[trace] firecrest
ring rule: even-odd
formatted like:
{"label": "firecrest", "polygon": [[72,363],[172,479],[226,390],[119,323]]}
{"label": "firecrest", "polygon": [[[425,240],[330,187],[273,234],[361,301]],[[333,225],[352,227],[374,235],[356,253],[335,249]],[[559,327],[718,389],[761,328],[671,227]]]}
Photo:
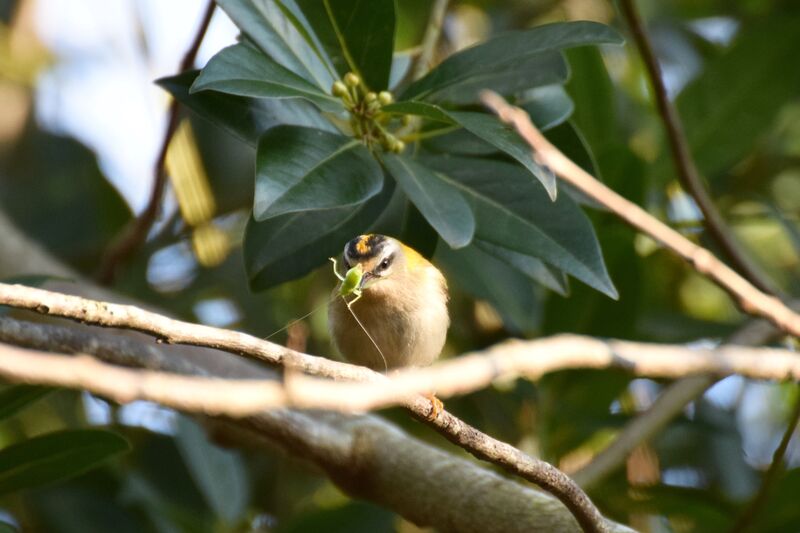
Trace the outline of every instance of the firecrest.
{"label": "firecrest", "polygon": [[329,329],[335,346],[350,362],[363,365],[379,371],[400,367],[429,365],[438,358],[444,344],[450,321],[447,308],[448,294],[446,281],[441,272],[417,252],[396,239],[378,234],[357,236],[345,245],[342,258],[344,269],[356,273],[357,286],[352,288],[357,297],[345,298],[340,294],[341,284],[335,291],[329,307]]}

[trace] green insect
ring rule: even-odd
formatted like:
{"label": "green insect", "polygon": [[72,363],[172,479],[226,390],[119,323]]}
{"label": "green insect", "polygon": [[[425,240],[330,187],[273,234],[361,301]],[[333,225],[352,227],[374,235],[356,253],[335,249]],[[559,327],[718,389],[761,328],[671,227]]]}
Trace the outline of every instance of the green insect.
{"label": "green insect", "polygon": [[[340,297],[344,299],[346,305],[350,313],[361,329],[367,336],[382,358],[384,365],[384,369],[388,371],[388,364],[385,355],[376,341],[353,310],[352,305],[362,297],[364,289],[361,286],[364,273],[362,265],[358,264],[348,270],[343,277],[338,271],[338,264],[336,258],[332,257],[328,259],[333,263],[333,270],[335,275],[341,282],[338,293]],[[352,295],[356,297],[347,302],[347,296]]]}
{"label": "green insect", "polygon": [[338,264],[336,258],[328,258],[333,264],[334,273],[341,282],[338,294],[344,298],[352,294],[356,297],[347,303],[348,307],[361,298],[362,294],[361,284],[364,273],[361,264],[357,264],[346,272],[345,277],[338,273]]}

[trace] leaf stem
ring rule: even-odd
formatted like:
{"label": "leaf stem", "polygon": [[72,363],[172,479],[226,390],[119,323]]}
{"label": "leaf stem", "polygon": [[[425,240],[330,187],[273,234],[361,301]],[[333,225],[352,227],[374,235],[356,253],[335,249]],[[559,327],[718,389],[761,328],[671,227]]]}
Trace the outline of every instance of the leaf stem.
{"label": "leaf stem", "polygon": [[415,62],[412,79],[416,80],[422,77],[429,70],[437,42],[438,42],[448,5],[448,0],[436,0],[433,4],[429,20],[423,38],[420,54]]}
{"label": "leaf stem", "polygon": [[399,137],[405,142],[413,142],[443,135],[459,129],[461,126],[454,126],[424,131],[418,131],[415,133],[411,133]]}

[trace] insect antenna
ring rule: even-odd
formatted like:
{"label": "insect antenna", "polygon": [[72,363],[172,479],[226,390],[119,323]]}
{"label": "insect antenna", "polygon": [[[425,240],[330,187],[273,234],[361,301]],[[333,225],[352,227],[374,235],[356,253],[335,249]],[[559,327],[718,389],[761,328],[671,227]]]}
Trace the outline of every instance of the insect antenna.
{"label": "insect antenna", "polygon": [[269,335],[263,338],[263,340],[268,340],[274,336],[286,330],[295,324],[307,318],[329,304],[335,297],[335,296],[327,301],[319,305],[313,309],[309,312],[300,317],[290,321],[283,327],[275,331]]}
{"label": "insect antenna", "polygon": [[385,371],[388,371],[388,364],[385,356],[380,348],[377,343],[357,316],[351,307],[351,304],[355,301],[348,303],[346,299],[342,296],[345,302],[347,308],[350,313],[367,336],[380,355],[384,364]]}

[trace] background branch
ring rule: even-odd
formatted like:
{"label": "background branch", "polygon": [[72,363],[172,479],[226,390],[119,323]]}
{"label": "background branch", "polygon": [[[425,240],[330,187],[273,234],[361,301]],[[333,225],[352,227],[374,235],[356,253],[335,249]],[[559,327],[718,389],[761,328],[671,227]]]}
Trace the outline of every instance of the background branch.
{"label": "background branch", "polygon": [[414,69],[412,79],[417,80],[430,70],[433,57],[441,32],[449,0],[434,0],[431,10],[427,26],[424,34],[420,53],[414,65]]}
{"label": "background branch", "polygon": [[775,288],[740,247],[727,227],[725,222],[705,189],[686,139],[681,121],[667,94],[658,62],[653,51],[641,18],[636,8],[634,0],[620,0],[621,11],[629,27],[646,69],[658,112],[666,130],[668,142],[679,179],[684,188],[694,199],[703,215],[703,224],[728,259],[739,272],[761,291],[770,294],[776,294]]}
{"label": "background branch", "polygon": [[768,499],[771,489],[786,467],[784,458],[791,440],[800,421],[800,396],[798,396],[788,420],[787,427],[773,455],[773,459],[763,477],[757,492],[740,516],[732,529],[732,533],[741,533],[748,530]]}
{"label": "background branch", "polygon": [[[101,261],[96,278],[102,285],[108,285],[113,282],[118,268],[129,259],[139,249],[146,239],[149,231],[158,216],[167,181],[167,174],[165,164],[171,140],[178,126],[180,105],[177,99],[172,98],[168,110],[167,125],[155,165],[153,184],[147,205],[140,215],[121,231],[120,235],[113,240]],[[216,4],[213,0],[209,0],[197,31],[179,66],[179,72],[183,72],[193,67],[197,54],[213,15]]]}
{"label": "background branch", "polygon": [[[717,376],[708,374],[682,378],[668,385],[649,409],[625,425],[611,444],[597,455],[586,465],[572,474],[573,479],[586,490],[600,483],[610,474],[623,465],[633,450],[646,441],[656,436],[668,423],[682,412],[687,405],[699,397],[717,381]],[[756,346],[767,344],[778,333],[769,322],[762,319],[753,319],[726,340],[727,345]]]}

